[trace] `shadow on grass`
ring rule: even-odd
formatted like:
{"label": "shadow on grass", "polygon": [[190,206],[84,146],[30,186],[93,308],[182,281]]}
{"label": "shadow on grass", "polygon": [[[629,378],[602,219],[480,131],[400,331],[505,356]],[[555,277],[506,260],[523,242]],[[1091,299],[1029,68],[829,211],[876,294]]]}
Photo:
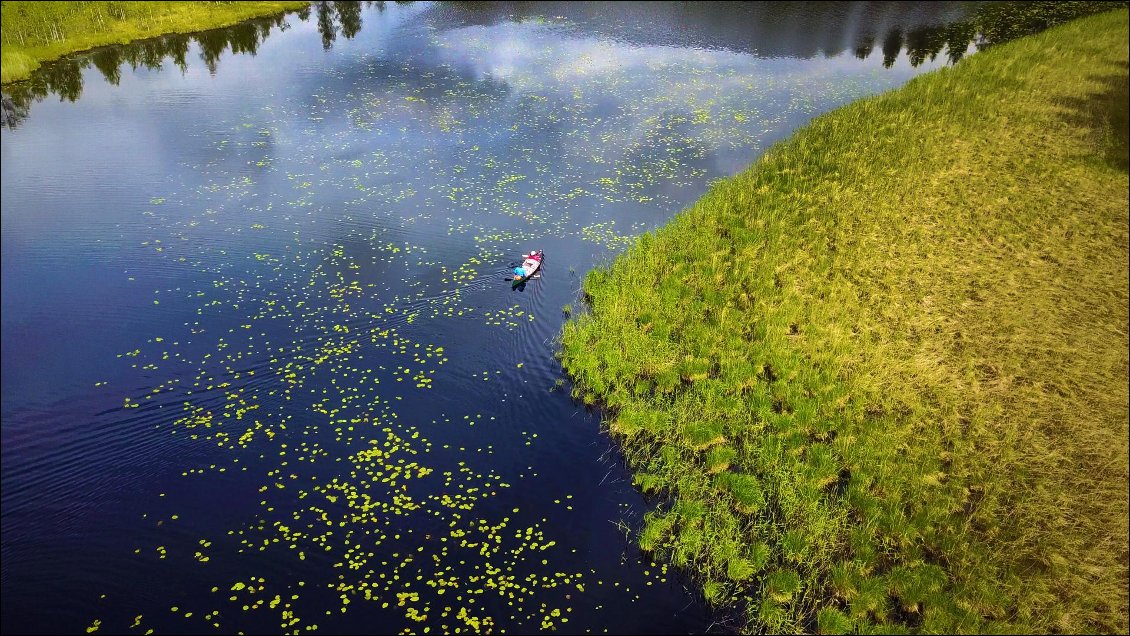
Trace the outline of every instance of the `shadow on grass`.
{"label": "shadow on grass", "polygon": [[1107,164],[1124,172],[1130,171],[1130,90],[1130,65],[1123,63],[1119,72],[1092,78],[1102,85],[1101,91],[1082,97],[1065,100],[1064,104],[1071,110],[1065,117],[1069,123],[1084,127],[1090,131],[1102,160]]}

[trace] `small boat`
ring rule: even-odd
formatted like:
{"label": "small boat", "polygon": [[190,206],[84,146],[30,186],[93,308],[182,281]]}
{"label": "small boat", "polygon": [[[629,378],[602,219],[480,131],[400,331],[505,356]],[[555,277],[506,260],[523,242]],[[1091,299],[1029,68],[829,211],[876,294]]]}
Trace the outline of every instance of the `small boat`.
{"label": "small boat", "polygon": [[514,275],[512,287],[516,287],[525,282],[539,270],[543,257],[543,252],[539,250],[528,254],[523,255],[523,262],[521,266],[514,268]]}

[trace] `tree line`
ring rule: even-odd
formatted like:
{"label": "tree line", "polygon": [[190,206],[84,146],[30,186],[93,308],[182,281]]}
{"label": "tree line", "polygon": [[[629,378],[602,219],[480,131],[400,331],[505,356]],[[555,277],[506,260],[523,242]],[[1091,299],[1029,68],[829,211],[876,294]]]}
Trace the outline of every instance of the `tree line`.
{"label": "tree line", "polygon": [[[110,84],[118,85],[123,62],[137,68],[160,69],[168,58],[183,72],[187,70],[189,46],[194,41],[200,48],[199,58],[213,75],[221,57],[229,48],[234,53],[255,55],[261,44],[276,27],[281,32],[290,28],[285,16],[250,20],[233,26],[190,35],[173,34],[120,46],[110,46],[48,63],[34,73],[30,79],[5,86],[0,106],[0,117],[9,129],[27,117],[31,104],[53,94],[72,102],[81,96],[83,85],[82,72],[93,65]],[[977,50],[1022,37],[1081,16],[1125,6],[1130,2],[1073,1],[1045,2],[994,2],[983,5],[969,19],[940,26],[891,30],[882,36],[863,33],[851,53],[866,60],[879,48],[883,66],[889,69],[905,49],[909,63],[916,67],[943,54],[948,64],[956,64],[973,45]],[[51,38],[66,34],[66,29],[52,24],[49,15],[60,14],[96,21],[123,18],[132,6],[148,4],[127,2],[2,2],[5,42],[26,42],[33,38]],[[364,5],[383,11],[385,2],[321,1],[295,13],[304,22],[314,15],[324,50],[331,49],[339,34],[349,40],[361,31]],[[13,26],[8,24],[9,15],[19,17]],[[840,52],[824,51],[826,57]],[[50,10],[51,5],[67,5]]]}

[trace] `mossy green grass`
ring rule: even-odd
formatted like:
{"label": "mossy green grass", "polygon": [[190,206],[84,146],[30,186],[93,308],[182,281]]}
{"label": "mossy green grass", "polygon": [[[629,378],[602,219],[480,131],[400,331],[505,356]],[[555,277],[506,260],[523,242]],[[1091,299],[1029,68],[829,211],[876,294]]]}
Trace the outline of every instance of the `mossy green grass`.
{"label": "mossy green grass", "polygon": [[43,63],[73,53],[107,45],[120,44],[170,33],[186,33],[227,26],[252,18],[272,15],[309,6],[309,2],[201,2],[197,1],[97,2],[47,2],[7,1],[0,4],[0,28],[2,44],[0,55],[0,82],[7,83],[27,78]]}
{"label": "mossy green grass", "polygon": [[695,575],[708,602],[742,611],[745,630],[780,632],[1123,632],[1128,626],[1128,258],[1126,109],[1128,13],[1121,7],[981,52],[954,65],[916,78],[900,89],[823,115],[769,151],[744,173],[716,183],[699,201],[583,281],[588,312],[575,313],[561,334],[561,357],[581,401],[601,404],[639,487],[659,500],[640,531],[640,546]]}

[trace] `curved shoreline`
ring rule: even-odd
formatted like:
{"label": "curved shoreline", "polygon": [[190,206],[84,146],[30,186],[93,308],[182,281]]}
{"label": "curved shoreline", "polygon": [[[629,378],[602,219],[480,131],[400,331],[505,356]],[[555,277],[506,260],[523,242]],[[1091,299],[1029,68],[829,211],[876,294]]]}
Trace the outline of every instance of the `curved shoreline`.
{"label": "curved shoreline", "polygon": [[1128,396],[1127,389],[1128,219],[1125,127],[1128,13],[1119,8],[1004,45],[823,116],[768,152],[747,171],[716,185],[694,205],[583,282],[590,311],[567,324],[562,335],[562,360],[585,402],[607,405],[610,425],[642,490],[667,495],[671,503],[647,515],[640,546],[695,574],[708,601],[743,608],[746,630],[835,632],[891,628],[941,632],[1030,631],[1127,631]]}
{"label": "curved shoreline", "polygon": [[[50,12],[63,10],[58,8],[62,3],[30,3],[14,2],[6,3],[5,12],[9,14],[2,22],[5,26],[0,83],[4,84],[27,79],[43,63],[99,47],[127,43],[174,33],[191,33],[230,26],[249,19],[272,16],[309,6],[310,2],[300,1],[262,2],[209,3],[183,2],[118,3],[131,7],[128,16],[122,8],[122,17],[113,16],[105,7],[95,7],[99,20],[107,26],[100,30],[87,31],[79,35],[25,47],[7,43],[8,39],[14,39],[13,32],[21,27],[19,21],[32,19],[16,15],[23,5],[35,5],[37,11]],[[151,5],[151,11],[143,16],[140,9],[141,5]],[[113,21],[107,25],[103,13],[107,13]]]}

